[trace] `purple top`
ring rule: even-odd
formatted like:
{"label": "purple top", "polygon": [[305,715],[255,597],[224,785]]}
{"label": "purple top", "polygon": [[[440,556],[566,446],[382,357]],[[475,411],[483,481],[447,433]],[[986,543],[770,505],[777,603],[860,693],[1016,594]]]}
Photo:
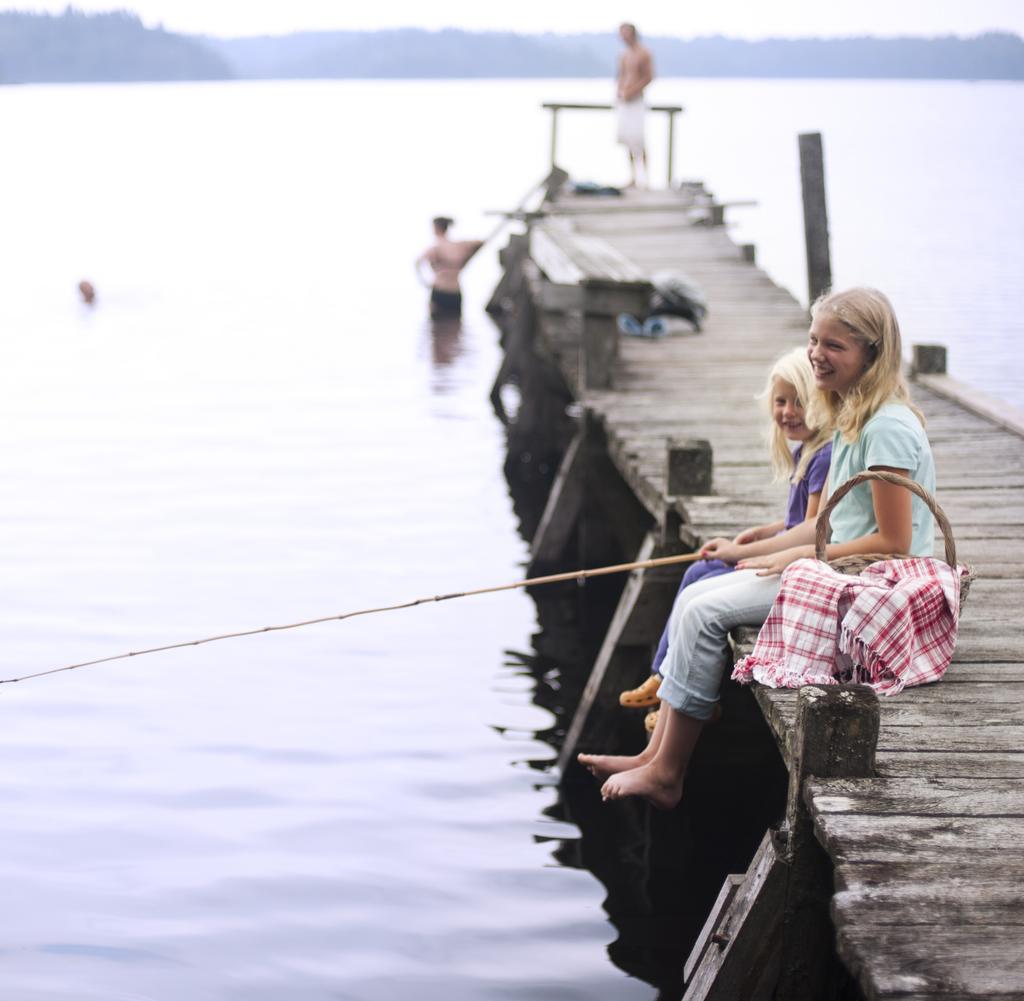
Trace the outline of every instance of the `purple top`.
{"label": "purple top", "polygon": [[[797,484],[791,484],[785,518],[785,528],[789,529],[805,520],[810,493],[821,493],[829,472],[832,444],[830,440],[811,459],[803,477]],[[794,468],[799,464],[803,446],[799,445],[793,452]]]}
{"label": "purple top", "polygon": [[[786,513],[785,528],[790,528],[803,521],[806,517],[809,494],[822,492],[829,471],[832,445],[830,440],[812,458],[803,477],[799,483],[791,485]],[[719,560],[700,560],[689,567],[680,584],[679,592],[695,581],[732,572],[736,567]],[[667,623],[661,637],[652,666],[652,673],[660,674],[660,667],[667,653],[668,645],[668,626]],[[802,453],[802,444],[793,452],[794,468],[798,464]]]}

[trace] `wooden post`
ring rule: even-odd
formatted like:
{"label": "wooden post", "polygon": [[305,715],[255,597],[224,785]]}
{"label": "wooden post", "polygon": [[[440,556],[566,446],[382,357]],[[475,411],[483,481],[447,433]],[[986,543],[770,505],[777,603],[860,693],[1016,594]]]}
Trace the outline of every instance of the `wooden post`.
{"label": "wooden post", "polygon": [[660,524],[660,540],[663,545],[674,544],[682,538],[683,517],[673,504],[669,503],[663,506],[659,520]]}
{"label": "wooden post", "polygon": [[740,248],[743,260],[747,263],[754,264],[756,263],[756,245],[752,243],[748,243],[746,244],[742,244]]}
{"label": "wooden post", "polygon": [[668,145],[667,154],[667,189],[672,190],[674,171],[674,142],[675,120],[676,112],[673,108],[667,112],[668,120],[668,134],[667,141]]}
{"label": "wooden post", "polygon": [[821,133],[799,134],[799,148],[808,280],[809,302],[813,303],[821,294],[829,289],[832,281],[829,242],[822,141]]}
{"label": "wooden post", "polygon": [[527,234],[510,234],[507,246],[500,249],[498,256],[503,269],[502,274],[485,308],[492,315],[497,316],[512,307],[517,291],[521,284],[521,265],[529,253],[529,240]]}
{"label": "wooden post", "polygon": [[911,367],[913,375],[922,374],[947,374],[947,351],[945,345],[929,344],[913,344],[912,349],[912,360]]}
{"label": "wooden post", "polygon": [[557,162],[557,141],[558,117],[559,107],[550,107],[551,115],[550,158],[550,167],[554,169]]}
{"label": "wooden post", "polygon": [[721,204],[711,204],[710,209],[709,224],[713,226],[722,226],[725,222],[725,210],[726,206]]}
{"label": "wooden post", "polygon": [[563,186],[569,178],[569,174],[563,169],[558,167],[553,164],[548,176],[544,181],[542,186],[543,192],[542,205],[556,200]]}
{"label": "wooden post", "polygon": [[804,782],[810,777],[872,777],[879,726],[879,708],[877,696],[869,686],[808,686],[800,689],[794,731],[787,810],[788,840],[784,856],[790,867],[784,916],[780,978],[775,997],[787,1001],[815,1001],[826,996],[834,954],[829,905],[833,890],[832,869],[828,856],[815,840],[813,822],[803,798]]}
{"label": "wooden post", "polygon": [[650,294],[650,285],[646,283],[629,283],[589,281],[581,286],[583,319],[579,363],[580,381],[584,389],[603,389],[611,387],[619,349],[618,314],[623,312],[645,315]]}
{"label": "wooden post", "polygon": [[711,444],[705,439],[669,439],[667,450],[666,490],[669,496],[684,495],[706,495],[711,493],[713,459]]}
{"label": "wooden post", "polygon": [[508,270],[518,267],[529,254],[529,236],[525,233],[510,233],[507,245],[499,250],[499,261],[504,270]]}
{"label": "wooden post", "polygon": [[614,366],[618,356],[618,342],[619,336],[615,316],[588,313],[585,307],[580,348],[580,379],[585,389],[601,389],[610,388],[613,383]]}

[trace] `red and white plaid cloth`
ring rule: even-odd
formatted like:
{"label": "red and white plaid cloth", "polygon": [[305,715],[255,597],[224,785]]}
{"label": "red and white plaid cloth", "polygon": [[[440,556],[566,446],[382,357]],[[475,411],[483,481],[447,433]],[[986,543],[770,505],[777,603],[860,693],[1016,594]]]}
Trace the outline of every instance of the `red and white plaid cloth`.
{"label": "red and white plaid cloth", "polygon": [[882,695],[895,695],[905,687],[938,681],[948,667],[956,645],[961,574],[935,558],[877,561],[856,576],[843,574],[816,559],[801,559],[788,566],[782,576],[782,585],[751,654],[737,663],[731,677],[744,684],[755,680],[770,687],[799,687],[806,684],[864,683]]}

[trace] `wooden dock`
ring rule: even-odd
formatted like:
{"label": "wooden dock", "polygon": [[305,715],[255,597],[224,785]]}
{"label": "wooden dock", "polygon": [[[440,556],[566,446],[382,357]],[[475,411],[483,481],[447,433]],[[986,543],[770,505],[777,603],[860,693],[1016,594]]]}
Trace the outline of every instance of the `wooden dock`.
{"label": "wooden dock", "polygon": [[[914,398],[925,414],[938,472],[938,499],[954,527],[960,558],[978,571],[963,617],[955,661],[943,682],[880,701],[877,742],[831,761],[814,751],[815,727],[858,730],[869,707],[823,703],[795,691],[754,687],[754,695],[792,778],[782,833],[768,833],[748,872],[731,877],[690,960],[688,998],[826,998],[827,969],[807,954],[821,927],[862,997],[904,999],[1024,998],[1024,643],[1018,619],[1024,563],[1024,416],[951,380],[924,350],[914,385]],[[520,429],[529,429],[531,452],[562,459],[532,544],[535,569],[565,569],[615,558],[640,559],[693,550],[703,540],[778,518],[786,489],[771,485],[763,442],[764,412],[754,400],[775,357],[806,340],[806,310],[756,266],[752,249],[737,247],[722,224],[725,212],[699,184],[611,199],[564,195],[530,220],[529,233],[512,238],[502,256],[506,271],[492,302],[508,351],[498,384],[516,382],[522,395]],[[560,765],[568,769],[579,746],[611,749],[639,719],[617,709],[617,693],[644,677],[680,574],[661,570],[634,573],[625,585],[564,744]],[[662,270],[684,271],[705,291],[711,309],[702,333],[651,339],[618,336],[613,318],[618,311],[641,311],[653,275]],[[734,637],[740,653],[753,639],[749,634]],[[827,904],[833,926],[819,920]]]}

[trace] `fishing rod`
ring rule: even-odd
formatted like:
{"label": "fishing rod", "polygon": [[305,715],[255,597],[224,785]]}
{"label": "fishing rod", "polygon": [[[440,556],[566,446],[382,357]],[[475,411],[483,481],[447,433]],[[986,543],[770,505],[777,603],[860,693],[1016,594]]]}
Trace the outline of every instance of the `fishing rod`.
{"label": "fishing rod", "polygon": [[526,206],[537,193],[543,191],[544,195],[542,202],[551,196],[568,180],[569,176],[567,172],[557,166],[553,166],[548,174],[529,189],[514,209],[501,212],[502,217],[492,230],[484,238],[479,245],[466,260],[466,264],[485,246],[501,233],[508,223],[520,217],[526,210]]}
{"label": "fishing rod", "polygon": [[581,582],[589,578],[696,561],[702,556],[698,552],[676,556],[665,557],[532,578],[504,584],[445,594],[417,598],[409,601],[321,617],[285,624],[268,626],[173,643],[114,655],[8,678],[0,678],[0,685],[20,682],[46,676],[161,652],[198,646],[220,641],[289,630],[366,615],[411,608],[419,605],[522,588],[576,580]]}

